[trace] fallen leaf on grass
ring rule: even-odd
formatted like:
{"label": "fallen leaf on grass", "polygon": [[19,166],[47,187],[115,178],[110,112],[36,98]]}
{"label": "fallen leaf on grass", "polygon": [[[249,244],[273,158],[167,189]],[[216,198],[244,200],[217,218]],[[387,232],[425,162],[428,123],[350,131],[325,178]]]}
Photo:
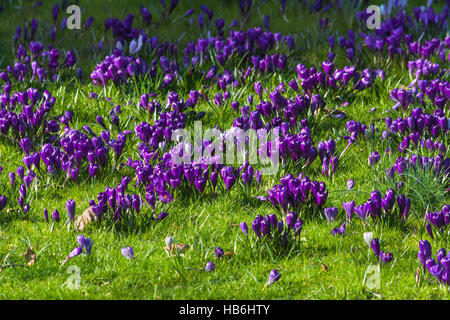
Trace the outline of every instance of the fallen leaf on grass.
{"label": "fallen leaf on grass", "polygon": [[230,251],[232,252],[224,252],[223,257],[224,258],[230,258],[234,255],[234,251]]}
{"label": "fallen leaf on grass", "polygon": [[28,267],[29,266],[33,265],[36,261],[36,255],[34,251],[30,248],[28,248],[25,254],[25,259],[27,263]]}
{"label": "fallen leaf on grass", "polygon": [[419,285],[420,279],[421,269],[418,267],[417,266],[415,277],[416,285]]}
{"label": "fallen leaf on grass", "polygon": [[173,255],[174,251],[176,255],[177,249],[180,254],[184,252],[186,249],[190,247],[190,245],[184,244],[172,244],[171,247],[167,246],[166,244],[165,249],[171,255]]}
{"label": "fallen leaf on grass", "polygon": [[87,225],[97,220],[97,216],[94,213],[91,206],[84,211],[82,215],[77,218],[74,225],[75,225],[75,229],[78,231],[83,231]]}
{"label": "fallen leaf on grass", "polygon": [[322,262],[321,267],[322,271],[328,271],[328,267],[323,263]]}

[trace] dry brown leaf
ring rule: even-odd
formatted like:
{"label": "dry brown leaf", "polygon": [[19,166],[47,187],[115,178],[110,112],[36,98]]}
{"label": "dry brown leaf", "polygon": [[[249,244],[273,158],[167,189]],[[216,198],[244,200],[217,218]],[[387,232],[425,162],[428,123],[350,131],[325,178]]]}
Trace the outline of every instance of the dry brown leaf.
{"label": "dry brown leaf", "polygon": [[27,263],[28,267],[29,266],[33,265],[36,261],[36,255],[34,251],[30,248],[28,248],[25,254],[25,259]]}
{"label": "dry brown leaf", "polygon": [[416,284],[419,285],[420,279],[421,269],[418,267],[417,266],[415,277]]}
{"label": "dry brown leaf", "polygon": [[232,227],[239,227],[240,225],[240,224],[233,222],[231,222],[230,225]]}
{"label": "dry brown leaf", "polygon": [[170,248],[166,245],[164,249],[172,255],[177,253],[177,248],[179,253],[183,253],[186,249],[190,247],[190,245],[186,244],[172,244]]}
{"label": "dry brown leaf", "polygon": [[230,258],[234,255],[234,251],[230,251],[232,252],[224,252],[223,257],[224,258]]}
{"label": "dry brown leaf", "polygon": [[74,225],[76,230],[79,231],[83,231],[87,225],[97,220],[97,216],[94,213],[91,206],[84,211],[82,215],[77,218]]}
{"label": "dry brown leaf", "polygon": [[322,262],[321,267],[322,271],[328,271],[328,267],[323,263]]}

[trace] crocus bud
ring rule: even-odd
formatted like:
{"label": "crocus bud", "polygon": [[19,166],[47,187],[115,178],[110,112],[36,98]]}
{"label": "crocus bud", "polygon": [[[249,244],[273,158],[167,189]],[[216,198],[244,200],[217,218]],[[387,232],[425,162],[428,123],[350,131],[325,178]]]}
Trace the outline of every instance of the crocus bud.
{"label": "crocus bud", "polygon": [[371,247],[374,253],[377,257],[378,258],[380,254],[380,247],[379,240],[376,238],[371,241]]}
{"label": "crocus bud", "polygon": [[373,233],[371,232],[367,232],[363,234],[364,240],[369,247],[371,246],[371,244],[373,237]]}
{"label": "crocus bud", "polygon": [[215,264],[212,262],[207,262],[204,268],[204,271],[209,272],[211,272],[215,270]]}
{"label": "crocus bud", "polygon": [[60,219],[60,217],[59,213],[57,209],[55,209],[52,215],[52,216],[55,221],[55,222],[59,223]]}
{"label": "crocus bud", "polygon": [[281,274],[278,273],[277,269],[274,269],[270,272],[268,282],[267,281],[266,286],[270,286],[271,285],[275,282],[279,280],[281,278]]}
{"label": "crocus bud", "polygon": [[74,221],[76,206],[75,200],[71,199],[66,202],[66,208],[68,213],[69,219],[72,223]]}
{"label": "crocus bud", "polygon": [[0,211],[4,209],[6,206],[7,202],[7,198],[3,195],[1,196],[0,197]]}
{"label": "crocus bud", "polygon": [[354,181],[353,179],[349,179],[347,182],[347,190],[349,190],[353,189],[354,185]]}
{"label": "crocus bud", "polygon": [[122,248],[121,251],[122,254],[125,258],[134,259],[134,253],[132,247],[128,246],[129,247]]}
{"label": "crocus bud", "polygon": [[64,261],[63,264],[69,260],[70,259],[81,254],[82,252],[82,248],[78,247],[74,249],[73,249]]}
{"label": "crocus bud", "polygon": [[165,242],[168,247],[171,248],[173,243],[173,238],[171,236],[167,236],[169,237],[166,237]]}
{"label": "crocus bud", "polygon": [[214,254],[216,257],[221,258],[223,256],[224,252],[224,250],[220,247],[216,247]]}
{"label": "crocus bud", "polygon": [[244,235],[247,236],[248,232],[248,227],[246,223],[245,222],[241,222],[240,227]]}

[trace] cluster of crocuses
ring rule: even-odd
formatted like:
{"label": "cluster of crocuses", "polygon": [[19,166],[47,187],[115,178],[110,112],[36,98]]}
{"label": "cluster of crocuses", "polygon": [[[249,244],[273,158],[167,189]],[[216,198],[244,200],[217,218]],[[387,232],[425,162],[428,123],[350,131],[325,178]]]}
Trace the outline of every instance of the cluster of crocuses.
{"label": "cluster of crocuses", "polygon": [[[382,19],[380,26],[372,33],[367,34],[361,32],[357,34],[364,39],[365,46],[370,50],[371,54],[379,54],[382,58],[384,54],[384,48],[387,47],[389,56],[394,57],[395,55],[402,56],[408,55],[421,56],[425,58],[430,58],[437,50],[440,58],[444,55],[445,51],[439,39],[427,40],[422,44],[418,41],[413,41],[413,35],[405,32],[416,32],[416,30],[423,30],[424,27],[430,30],[440,31],[447,28],[448,20],[448,5],[443,8],[442,12],[438,14],[430,7],[426,8],[422,6],[414,8],[414,17],[406,14],[404,10],[398,10],[396,15],[387,19]],[[339,37],[339,43],[341,47],[347,51],[347,57],[352,58],[351,53],[355,52],[355,34],[353,30],[349,30],[349,35],[348,40],[344,37]],[[357,12],[358,19],[361,25],[366,25],[370,13],[366,11]],[[360,45],[356,50],[358,53],[362,48]],[[334,41],[329,45],[334,49]],[[419,33],[416,38],[422,38]],[[406,45],[402,48],[403,43]]]}
{"label": "cluster of crocuses", "polygon": [[131,131],[118,132],[117,139],[111,139],[110,132],[107,130],[101,132],[100,137],[97,137],[89,127],[85,126],[84,130],[93,137],[90,138],[84,133],[75,129],[71,129],[67,128],[59,142],[62,149],[49,143],[45,144],[40,151],[40,157],[46,166],[49,173],[53,175],[60,170],[66,172],[68,177],[71,177],[74,181],[78,180],[81,167],[86,159],[89,161],[88,173],[90,177],[94,177],[98,173],[100,168],[106,166],[108,162],[110,146],[114,151],[117,158],[120,156],[126,143],[127,135],[131,134]]}
{"label": "cluster of crocuses", "polygon": [[[18,187],[19,192],[18,203],[20,211],[26,214],[30,211],[30,205],[27,201],[28,189],[31,185],[37,175],[33,170],[27,170],[26,172],[23,166],[18,166],[16,172],[13,171],[9,172],[8,176],[10,181],[11,189],[10,195],[14,195],[16,192],[16,187]],[[5,208],[8,203],[10,208],[14,208],[15,204],[10,198],[8,202],[7,196],[1,196],[1,203],[0,207]],[[4,191],[6,194],[7,190],[5,185]],[[20,183],[18,179],[20,179]]]}
{"label": "cluster of crocuses", "polygon": [[251,60],[253,65],[253,70],[255,71],[259,71],[259,73],[263,73],[272,72],[278,70],[282,70],[286,68],[287,62],[287,58],[285,54],[280,54],[282,55],[275,54],[271,55],[265,54],[267,55],[263,58],[258,57],[260,56],[252,56]]}
{"label": "cluster of crocuses", "polygon": [[[259,82],[255,82],[255,89],[260,99],[260,103],[255,106],[255,111],[250,111],[250,106],[245,106],[241,107],[241,117],[234,118],[233,126],[246,130],[250,128],[257,130],[263,128],[269,130],[274,127],[281,126],[281,130],[285,133],[289,130],[289,125],[296,128],[298,118],[302,115],[306,115],[306,113],[309,109],[317,106],[317,100],[313,100],[307,95],[298,95],[293,99],[285,99],[281,93],[285,92],[284,83],[280,83],[274,91],[270,93],[270,101],[261,100],[262,89],[263,90]],[[237,111],[239,104],[238,102],[232,102],[231,105],[234,110]],[[253,96],[249,96],[249,100],[253,101]],[[286,123],[283,125],[283,115]]]}
{"label": "cluster of crocuses", "polygon": [[298,177],[295,177],[291,174],[285,176],[280,179],[280,184],[274,185],[268,192],[268,199],[277,210],[282,210],[283,216],[286,216],[288,211],[289,207],[296,211],[302,210],[304,212],[313,208],[319,207],[319,208],[323,207],[326,203],[328,195],[328,191],[324,182],[315,181],[311,181],[304,173],[300,173]]}
{"label": "cluster of crocuses", "polygon": [[411,90],[415,95],[415,99],[423,105],[427,104],[425,98],[427,96],[432,103],[440,109],[444,109],[448,102],[450,98],[450,83],[442,79],[438,78],[439,79],[425,80],[418,80],[410,85],[414,85]]}
{"label": "cluster of crocuses", "polygon": [[378,237],[371,240],[371,247],[374,253],[377,258],[378,262],[382,262],[384,264],[388,263],[392,261],[393,257],[392,253],[380,250],[380,245]]}
{"label": "cluster of crocuses", "polygon": [[391,91],[390,98],[396,103],[392,109],[397,110],[400,106],[405,114],[409,106],[421,103],[424,107],[426,103],[425,96],[427,96],[434,105],[441,109],[443,109],[449,100],[449,94],[450,86],[449,82],[438,79],[429,81],[427,80],[418,80],[411,89],[400,89],[396,88]]}
{"label": "cluster of crocuses", "polygon": [[[172,133],[177,129],[181,129],[185,128],[188,115],[184,112],[195,106],[199,98],[199,92],[192,90],[190,93],[190,98],[186,100],[180,99],[177,93],[172,91],[168,95],[168,99],[166,107],[166,112],[159,113],[159,118],[151,125],[145,121],[139,124],[135,128],[135,135],[141,140],[145,146],[150,147],[153,151],[159,148],[161,143],[168,145],[172,140]],[[161,105],[155,98],[152,102],[148,93],[141,96],[139,104],[140,107],[147,110],[152,113],[161,109]],[[141,153],[145,148],[144,146],[140,146]],[[196,117],[200,118],[202,114],[198,113]]]}
{"label": "cluster of crocuses", "polygon": [[447,229],[450,224],[450,205],[446,204],[442,207],[442,211],[427,212],[425,216],[427,220],[429,223],[427,226],[427,230],[432,238],[434,237],[432,231],[431,226],[433,226],[439,230],[441,232],[442,232],[446,229]]}
{"label": "cluster of crocuses", "polygon": [[221,176],[226,190],[230,190],[241,177],[243,185],[249,187],[253,185],[259,186],[262,176],[260,171],[254,169],[251,165],[246,162],[237,169],[214,162],[214,156],[208,159],[202,158],[198,163],[192,162],[189,164],[177,164],[172,161],[172,156],[167,152],[163,157],[163,162],[153,166],[140,160],[134,161],[130,159],[126,164],[135,169],[137,174],[137,184],[145,186],[147,202],[154,208],[157,198],[164,203],[168,203],[172,201],[174,197],[174,193],[179,189],[183,193],[187,189],[195,189],[200,195],[204,192],[208,182],[214,193],[219,181],[219,176]]}
{"label": "cluster of crocuses", "polygon": [[[288,244],[288,240],[291,236],[290,233],[291,229],[293,233],[291,241],[295,241],[299,239],[303,226],[303,221],[299,218],[297,213],[292,211],[287,213],[284,219],[279,220],[275,214],[270,214],[263,217],[261,214],[257,215],[252,223],[252,229],[259,240],[268,239],[270,240],[281,239],[285,248]],[[246,237],[248,234],[248,227],[245,221],[240,224],[242,232]]]}
{"label": "cluster of crocuses", "polygon": [[371,167],[378,163],[381,158],[380,154],[375,150],[369,155],[368,159],[368,163]]}
{"label": "cluster of crocuses", "polygon": [[[300,132],[296,134],[291,134],[285,131],[282,136],[277,141],[277,145],[279,153],[285,164],[289,159],[294,162],[303,159],[306,165],[312,163],[317,158],[318,152],[313,143],[310,128],[306,125],[301,128]],[[271,157],[272,149],[271,140],[266,145],[264,142],[258,150],[260,157]],[[333,168],[336,169],[337,163],[336,159],[333,157]],[[288,123],[283,123],[285,124],[289,127]]]}
{"label": "cluster of crocuses", "polygon": [[450,173],[450,158],[448,157],[445,158],[440,154],[434,157],[421,156],[417,154],[412,154],[408,157],[403,157],[399,156],[392,167],[386,170],[387,176],[394,180],[395,174],[396,173],[401,176],[405,175],[408,170],[416,170],[420,169],[424,171],[431,171],[437,176],[442,176],[444,177]]}
{"label": "cluster of crocuses", "polygon": [[418,81],[420,79],[426,79],[433,80],[429,77],[441,77],[447,70],[441,70],[441,66],[437,63],[433,63],[426,59],[418,59],[416,60],[412,60],[408,61],[408,68],[411,75],[416,77],[414,81]]}
{"label": "cluster of crocuses", "polygon": [[[196,66],[209,60],[208,55],[210,50],[217,60],[219,64],[223,65],[235,55],[241,56],[247,53],[260,53],[267,55],[262,59],[254,54],[251,59],[255,69],[263,72],[267,72],[273,69],[282,69],[286,67],[287,59],[286,55],[277,53],[270,55],[265,53],[274,47],[279,48],[282,42],[289,48],[293,48],[295,40],[289,36],[283,36],[279,33],[273,33],[269,31],[264,32],[262,28],[252,28],[245,31],[236,31],[230,30],[229,36],[225,39],[223,30],[224,22],[221,18],[216,23],[219,35],[215,37],[199,38],[195,41],[189,42],[183,52],[183,65],[187,68]],[[179,63],[174,59],[170,62],[165,53],[175,57],[178,51],[176,43],[170,43],[158,44],[158,36],[149,37],[145,32],[132,27],[134,15],[130,14],[123,20],[112,18],[105,20],[105,34],[110,28],[114,36],[119,40],[115,50],[123,51],[123,41],[132,39],[135,43],[139,37],[140,45],[150,43],[152,50],[156,51],[160,61],[160,67],[165,72],[164,83],[169,86],[177,78]],[[151,15],[146,8],[142,7],[141,12],[146,26],[151,22]],[[95,83],[103,82],[97,69],[90,75]],[[218,68],[214,65],[206,75],[205,80],[213,78]],[[147,70],[154,77],[156,70],[156,60],[152,60],[152,67]],[[213,11],[202,5],[202,10],[210,16]]]}
{"label": "cluster of crocuses", "polygon": [[[124,175],[121,181],[115,188],[110,187],[106,187],[105,190],[97,195],[97,203],[95,200],[91,200],[89,204],[92,208],[93,213],[95,214],[100,224],[104,216],[106,216],[109,212],[112,217],[114,222],[123,220],[132,216],[138,216],[141,211],[141,209],[144,204],[139,194],[131,193],[133,194],[127,193],[129,184],[132,178]],[[168,212],[160,212],[155,219],[152,212],[151,218],[154,220],[162,220],[168,216]],[[147,199],[150,204],[152,202]],[[154,210],[154,202],[152,207]]]}
{"label": "cluster of crocuses", "polygon": [[[75,54],[72,50],[67,51],[63,62],[59,62],[60,50],[59,50],[49,45],[48,50],[44,50],[44,45],[37,41],[31,41],[29,44],[28,52],[22,44],[19,45],[16,51],[16,55],[17,61],[12,65],[7,66],[6,71],[0,73],[0,77],[5,83],[9,83],[13,80],[22,82],[27,81],[32,81],[36,78],[40,83],[50,75],[52,81],[56,81],[58,78],[58,74],[62,69],[70,68],[76,64],[77,60]],[[81,77],[81,70],[78,71],[78,76]]]}
{"label": "cluster of crocuses", "polygon": [[313,90],[319,87],[323,91],[330,90],[339,92],[340,95],[350,93],[354,91],[358,92],[363,90],[372,86],[377,77],[384,79],[384,72],[381,70],[375,70],[365,69],[361,72],[357,70],[355,66],[346,66],[341,69],[335,68],[333,61],[335,57],[333,52],[328,53],[328,60],[323,61],[322,65],[323,71],[319,71],[314,67],[309,69],[304,65],[300,63],[296,67],[298,78],[301,82],[301,86],[304,92],[319,92],[319,90]]}
{"label": "cluster of crocuses", "polygon": [[434,276],[439,283],[440,284],[450,285],[450,251],[447,255],[446,249],[442,248],[438,251],[436,255],[437,259],[432,258],[432,248],[430,243],[426,240],[420,240],[419,243],[419,248],[418,257],[421,264],[425,272],[425,267],[433,277]]}
{"label": "cluster of crocuses", "polygon": [[352,200],[347,202],[343,201],[343,207],[347,215],[348,220],[350,222],[354,213],[365,222],[367,217],[370,216],[374,221],[388,219],[393,213],[395,204],[397,204],[398,212],[398,216],[402,218],[404,222],[407,220],[411,206],[411,200],[404,195],[399,193],[397,197],[394,189],[390,189],[386,191],[384,198],[379,190],[372,191],[369,198],[365,203],[358,205]]}
{"label": "cluster of crocuses", "polygon": [[[22,92],[15,92],[11,95],[11,86],[5,83],[4,88],[4,94],[0,94],[0,132],[4,135],[16,138],[17,139],[30,137],[33,139],[40,139],[46,134],[52,135],[58,132],[60,128],[56,120],[49,118],[49,114],[56,101],[55,97],[52,97],[50,93],[46,89],[42,94],[37,89],[31,88]],[[42,134],[38,133],[42,128]]]}
{"label": "cluster of crocuses", "polygon": [[351,120],[345,123],[348,131],[350,132],[350,136],[344,136],[343,138],[348,141],[348,145],[350,145],[360,140],[364,139],[364,137],[367,131],[367,126],[363,123],[358,122],[360,121]]}
{"label": "cluster of crocuses", "polygon": [[446,135],[449,129],[449,119],[445,114],[442,109],[435,109],[433,114],[423,113],[422,108],[415,108],[411,110],[411,115],[405,118],[399,117],[393,120],[391,117],[386,117],[385,122],[387,130],[383,133],[384,138],[388,136],[389,132],[398,135],[405,135],[399,145],[399,151],[401,152],[409,148],[410,142],[413,142],[416,149],[419,145],[425,146],[429,149],[432,150],[436,149],[445,154],[446,147],[443,143],[438,141],[434,142],[431,138],[438,138],[441,134]]}
{"label": "cluster of crocuses", "polygon": [[135,77],[146,74],[147,72],[155,74],[155,65],[152,65],[152,69],[149,69],[146,63],[139,57],[135,58],[135,57],[124,56],[122,50],[115,48],[112,56],[106,56],[104,60],[97,64],[95,68],[90,75],[94,85],[102,85],[105,87],[111,80],[117,87],[122,83],[126,83],[129,78]]}
{"label": "cluster of crocuses", "polygon": [[287,61],[286,55],[283,54],[279,55],[278,54],[266,55],[267,52],[275,46],[278,48],[284,42],[288,48],[293,48],[295,44],[294,38],[287,36],[283,36],[279,33],[273,33],[269,31],[264,32],[262,28],[257,27],[255,28],[250,28],[245,31],[236,31],[230,30],[228,38],[223,38],[222,36],[210,37],[206,39],[197,38],[197,43],[193,42],[189,42],[183,52],[184,56],[183,61],[190,61],[194,65],[199,62],[206,61],[208,52],[208,49],[213,49],[218,62],[223,65],[228,60],[237,55],[241,56],[250,53],[261,53],[266,56],[262,58],[256,54],[251,57],[251,61],[253,65],[254,71],[267,72],[269,68],[273,68],[284,69]]}

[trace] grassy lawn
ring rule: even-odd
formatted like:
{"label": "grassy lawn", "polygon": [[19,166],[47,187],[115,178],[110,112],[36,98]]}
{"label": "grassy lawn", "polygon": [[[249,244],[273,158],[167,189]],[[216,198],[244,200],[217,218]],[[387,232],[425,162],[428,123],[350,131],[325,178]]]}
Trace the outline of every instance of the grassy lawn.
{"label": "grassy lawn", "polygon": [[[24,152],[17,137],[9,133],[0,136],[0,196],[5,195],[9,202],[0,214],[0,299],[449,299],[448,288],[438,284],[430,273],[423,270],[418,258],[419,240],[430,240],[433,258],[440,247],[449,250],[448,229],[440,234],[434,229],[434,240],[427,234],[425,213],[439,210],[449,202],[448,179],[418,170],[409,172],[404,177],[386,178],[386,170],[395,164],[397,157],[416,154],[435,158],[440,152],[412,145],[405,154],[399,152],[400,135],[391,140],[382,138],[386,116],[393,118],[410,116],[413,106],[409,106],[406,114],[391,109],[395,103],[389,96],[392,89],[407,87],[414,78],[408,71],[408,58],[395,56],[372,54],[365,45],[357,55],[360,62],[356,69],[384,69],[386,76],[384,81],[378,77],[370,88],[354,93],[323,95],[327,107],[307,116],[312,139],[316,148],[319,141],[334,139],[339,162],[335,175],[326,177],[322,173],[322,164],[319,158],[307,166],[291,161],[281,166],[276,174],[263,176],[261,186],[246,187],[239,179],[229,191],[220,177],[214,193],[209,183],[202,194],[185,183],[174,192],[174,200],[169,203],[156,202],[155,210],[145,201],[146,187],[135,184],[136,170],[126,165],[128,159],[139,160],[141,141],[135,133],[136,126],[144,121],[153,124],[161,115],[139,108],[140,96],[146,93],[155,93],[157,101],[165,106],[171,90],[186,101],[191,90],[200,90],[208,99],[200,99],[193,109],[193,113],[205,112],[202,123],[203,128],[229,129],[241,113],[232,109],[231,100],[247,106],[249,95],[253,95],[252,112],[261,100],[267,100],[280,82],[285,82],[285,98],[294,98],[299,94],[288,87],[288,82],[298,79],[296,67],[299,63],[321,70],[329,51],[328,36],[336,37],[335,68],[355,65],[338,45],[338,39],[350,29],[367,33],[372,32],[358,23],[355,12],[364,10],[369,4],[362,4],[356,9],[346,3],[340,12],[335,8],[325,11],[311,12],[305,4],[288,0],[284,15],[280,9],[280,1],[255,0],[242,28],[264,27],[263,18],[270,14],[270,31],[292,36],[296,40],[294,49],[281,44],[269,49],[269,53],[287,54],[287,64],[284,69],[265,73],[253,72],[237,86],[227,86],[230,98],[220,106],[214,103],[216,94],[225,92],[218,85],[205,81],[204,76],[216,62],[214,55],[191,72],[182,67],[179,79],[166,86],[157,51],[144,44],[138,55],[150,66],[154,58],[158,65],[155,77],[129,78],[126,83],[95,86],[90,76],[96,65],[113,52],[117,39],[103,27],[105,19],[113,17],[123,20],[129,13],[135,14],[133,27],[144,30],[150,38],[157,35],[160,43],[178,41],[178,63],[182,64],[183,50],[190,41],[217,35],[216,18],[225,19],[225,38],[232,20],[238,18],[239,24],[232,30],[239,30],[242,20],[238,1],[181,1],[165,19],[160,1],[106,1],[88,0],[72,1],[81,8],[81,30],[60,30],[60,21],[68,15],[62,8],[57,20],[55,41],[51,41],[52,7],[59,1],[47,1],[36,8],[33,1],[5,1],[0,15],[0,73],[17,61],[14,40],[16,26],[23,27],[35,17],[40,22],[34,39],[60,50],[60,64],[68,50],[73,50],[77,58],[76,65],[59,71],[59,81],[13,80],[11,94],[32,88],[49,91],[56,100],[48,119],[56,119],[68,110],[74,111],[69,127],[82,131],[85,124],[98,136],[104,129],[95,120],[101,114],[114,140],[122,130],[131,130],[122,153],[117,158],[111,148],[107,163],[93,179],[89,177],[88,165],[81,166],[78,179],[74,182],[61,170],[51,176],[43,162],[27,192],[25,202],[31,207],[25,215],[19,207],[19,186],[24,183],[16,174],[15,187],[11,188],[8,174],[23,165]],[[325,217],[323,208],[299,211],[304,223],[300,238],[285,247],[274,241],[258,240],[251,227],[256,215],[282,214],[268,201],[257,200],[254,196],[263,196],[287,174],[297,176],[302,172],[312,180],[324,181],[329,192],[325,207],[337,207],[340,211],[331,225]],[[123,176],[131,177],[128,193],[141,195],[142,207],[139,215],[116,222],[111,211],[81,232],[76,231],[67,214],[66,201],[72,198],[76,203],[75,220],[105,188],[120,185]],[[406,223],[395,210],[389,219],[375,222],[371,217],[364,222],[355,214],[346,227],[345,236],[334,236],[329,232],[348,220],[342,202],[354,200],[358,206],[368,200],[372,191],[379,190],[384,198],[387,189],[395,189],[399,180],[405,184],[401,192],[412,202]],[[367,270],[377,265],[377,259],[364,240],[364,232],[371,232],[380,242],[381,250],[393,253],[393,261],[380,266],[380,283],[375,289],[367,286]],[[251,66],[250,53],[234,56],[219,67],[218,74],[228,70],[238,79]],[[348,130],[345,123],[351,120],[365,123],[368,132],[363,139],[347,148]],[[81,254],[61,264],[75,247],[79,233],[94,241],[91,255]],[[448,30],[430,29],[414,30],[414,40],[422,36],[421,41],[448,37]],[[186,251],[168,253],[165,248],[168,235],[178,243],[190,245]],[[121,108],[119,128],[110,121],[110,110],[118,104]],[[141,4],[152,13],[152,24],[144,25],[140,11]],[[33,139],[33,149],[39,151],[46,142],[40,131]],[[283,276],[270,287],[265,285],[273,268]],[[367,162],[374,150],[380,153],[380,161],[371,167]],[[121,247],[133,247],[134,259],[127,259],[121,253]],[[30,247],[37,259],[29,266],[24,256]],[[200,7],[203,3],[214,11],[211,23]],[[214,253],[218,245],[231,255],[218,259]],[[405,11],[409,14],[423,1],[409,1]],[[79,270],[79,286],[74,289],[67,285],[76,274]],[[436,107],[428,101],[422,107],[424,113],[432,114]],[[264,91],[260,99],[253,88],[256,81],[260,81]],[[204,14],[205,24],[201,31],[196,19],[200,12]],[[187,116],[186,127],[193,132],[195,117]],[[442,131],[436,140],[448,145],[448,134]],[[209,261],[215,262],[215,270],[209,273],[202,270]],[[450,66],[434,55],[429,60],[439,63],[443,70]],[[334,108],[346,114],[340,119],[329,115]],[[161,221],[150,218],[164,211],[170,214]],[[250,228],[245,237],[239,226],[244,220]],[[84,24],[89,16],[95,17],[92,26],[86,31]],[[56,208],[60,214],[60,222],[56,223],[51,216]],[[436,2],[432,7],[440,13],[445,2]],[[325,28],[320,28],[319,19],[329,19]],[[196,8],[190,17],[182,16],[189,8]],[[348,179],[354,179],[354,188],[347,190]],[[448,100],[443,110],[449,118]],[[48,223],[43,215],[46,207],[49,213]],[[448,71],[440,78],[449,82]],[[417,269],[421,270],[420,281],[416,281]],[[103,50],[97,50],[99,41],[103,41]],[[99,95],[97,99],[90,98],[91,91]],[[357,34],[357,45],[365,42]],[[82,78],[77,77],[78,68],[82,69]],[[64,135],[62,123],[58,138]]]}

